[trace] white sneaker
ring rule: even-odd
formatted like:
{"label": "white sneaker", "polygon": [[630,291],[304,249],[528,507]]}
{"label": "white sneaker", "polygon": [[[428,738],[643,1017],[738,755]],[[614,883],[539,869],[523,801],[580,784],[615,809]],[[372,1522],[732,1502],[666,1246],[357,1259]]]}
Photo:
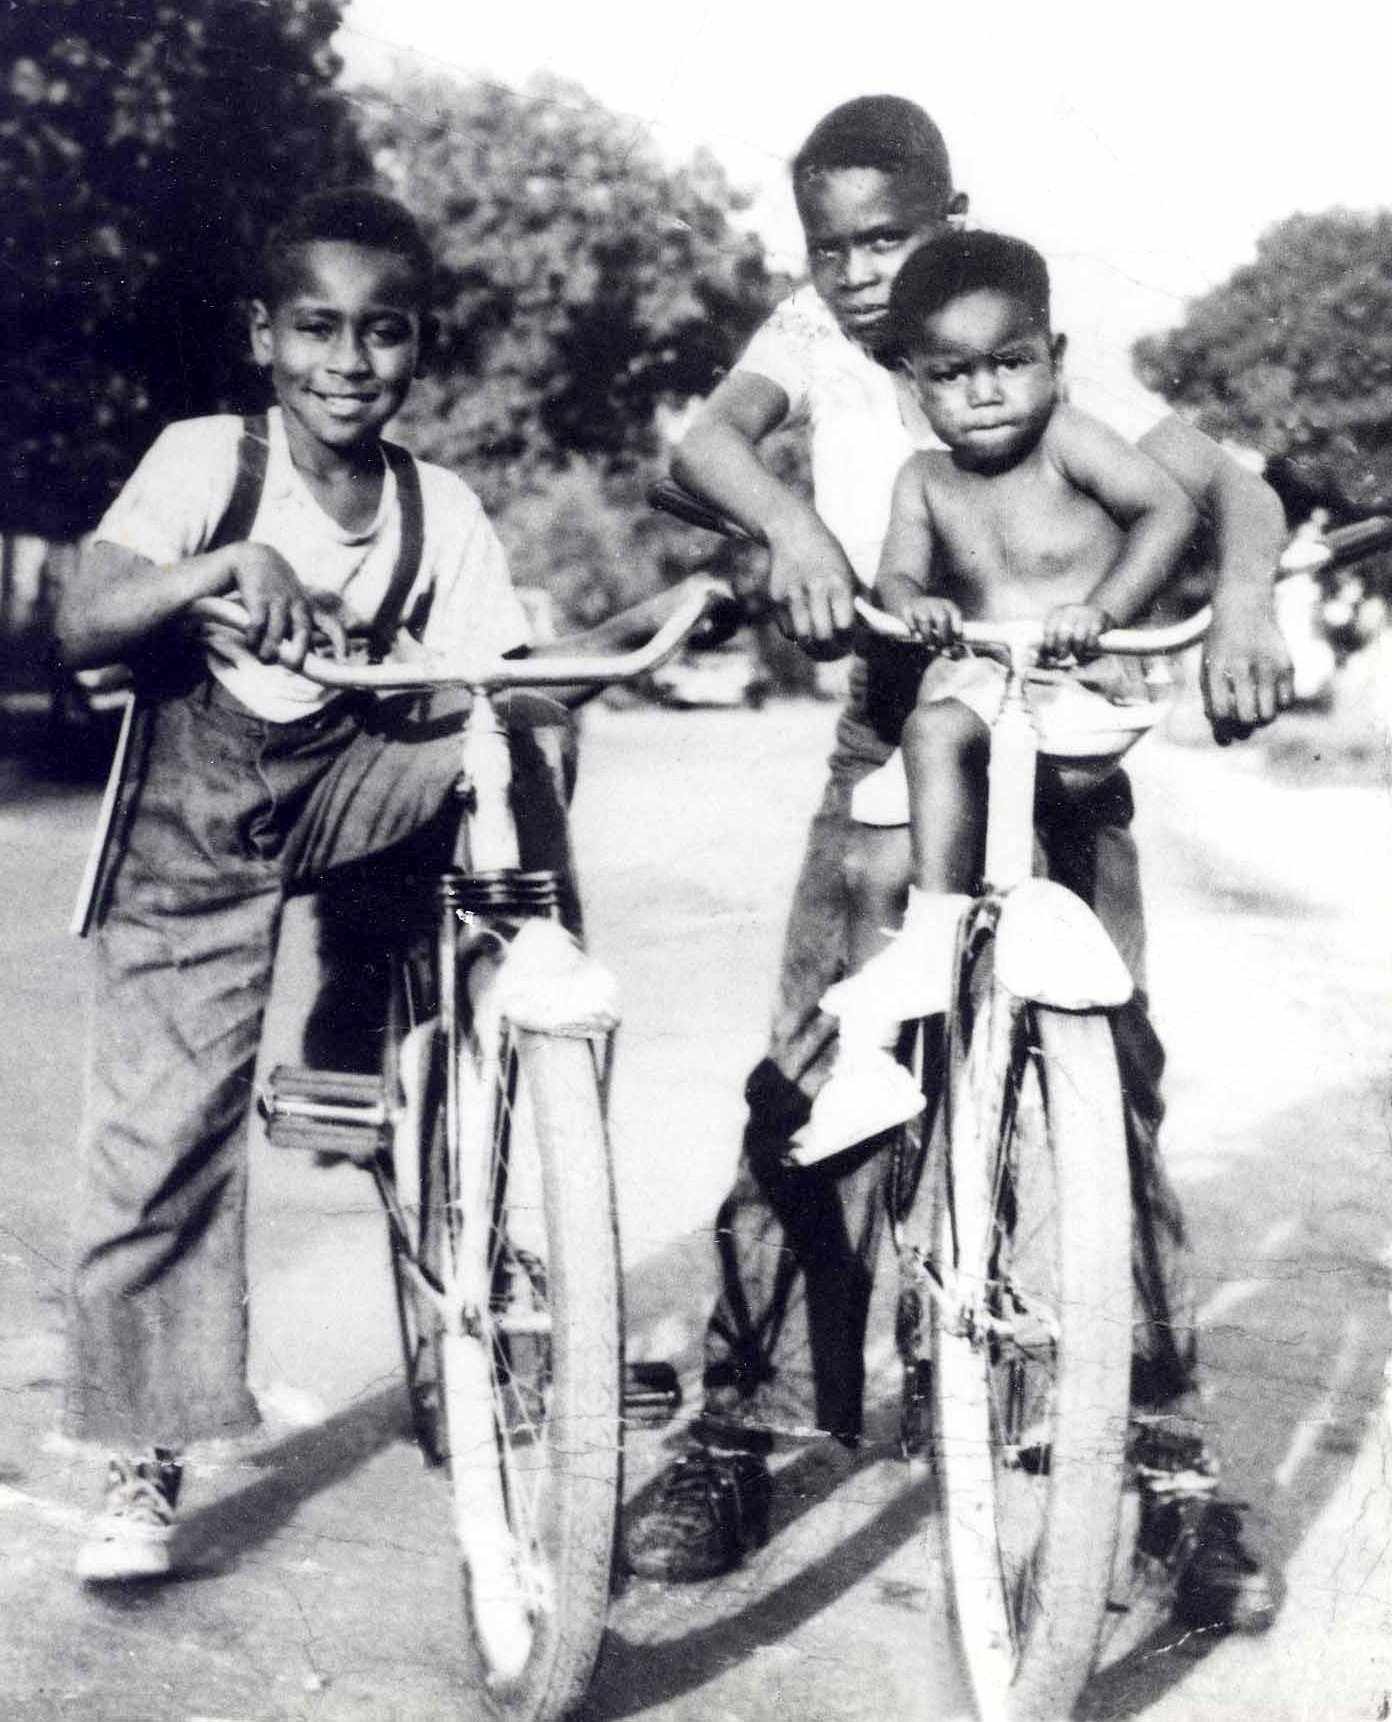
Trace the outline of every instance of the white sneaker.
{"label": "white sneaker", "polygon": [[911,1120],[923,1110],[926,1101],[916,1080],[887,1052],[879,1048],[855,1047],[841,1052],[828,1079],[814,1099],[808,1123],[793,1137],[788,1158],[799,1166],[808,1166],[858,1145],[872,1137]]}
{"label": "white sneaker", "polygon": [[110,1459],[104,1508],[78,1552],[75,1566],[78,1578],[89,1583],[119,1582],[160,1577],[172,1570],[171,1548],[177,1499],[184,1469],[170,1450],[156,1447],[135,1460],[114,1456]]}
{"label": "white sneaker", "polygon": [[566,1036],[595,1037],[611,1031],[620,1019],[617,981],[609,971],[582,950],[578,942],[558,923],[539,918],[525,922],[511,943],[499,977],[498,994],[499,1006],[516,1028]]}
{"label": "white sneaker", "polygon": [[855,973],[830,988],[821,1001],[822,1009],[841,1018],[858,1018],[868,1023],[884,1019],[899,1023],[946,1011],[951,998],[958,927],[973,899],[961,893],[927,893],[911,887],[903,925],[890,944]]}

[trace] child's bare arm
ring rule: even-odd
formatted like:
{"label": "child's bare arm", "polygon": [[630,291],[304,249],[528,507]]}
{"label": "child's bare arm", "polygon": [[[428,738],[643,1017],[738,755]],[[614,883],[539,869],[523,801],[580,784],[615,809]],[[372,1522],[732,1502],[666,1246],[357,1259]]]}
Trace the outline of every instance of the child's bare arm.
{"label": "child's bare arm", "polygon": [[738,369],[725,378],[702,407],[673,454],[671,468],[674,479],[767,541],[770,550],[769,593],[786,628],[809,650],[841,651],[853,622],[854,574],[841,546],[808,503],[764,465],[757,451],[762,438],[783,423],[789,410],[788,397],[772,380]]}
{"label": "child's bare arm", "polygon": [[[1091,651],[1103,626],[1126,625],[1142,612],[1168,581],[1198,527],[1198,514],[1183,490],[1158,464],[1101,423],[1071,406],[1060,405],[1049,422],[1049,447],[1066,480],[1098,502],[1126,532],[1124,542],[1115,562],[1081,605],[1061,606],[1046,622],[1046,642],[1055,651]],[[1094,611],[1090,618],[1072,613]]]}
{"label": "child's bare arm", "polygon": [[949,646],[960,638],[961,614],[955,602],[932,593],[933,527],[922,456],[913,456],[904,464],[896,478],[889,521],[876,580],[876,596],[883,607],[910,627],[916,636],[930,644]]}
{"label": "child's bare arm", "polygon": [[[61,595],[55,627],[65,661],[72,669],[117,661],[200,598],[234,592],[251,617],[245,644],[265,662],[273,661],[285,645],[291,663],[302,662],[316,621],[308,595],[284,557],[267,545],[241,542],[162,566],[117,545],[98,540],[83,556],[78,570]],[[325,617],[319,622],[331,635],[338,624]]]}

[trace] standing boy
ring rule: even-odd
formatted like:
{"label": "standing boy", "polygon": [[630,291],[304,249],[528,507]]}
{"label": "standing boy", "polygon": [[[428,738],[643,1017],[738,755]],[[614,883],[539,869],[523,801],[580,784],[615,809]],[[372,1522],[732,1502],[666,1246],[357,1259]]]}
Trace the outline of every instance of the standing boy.
{"label": "standing boy", "polygon": [[[136,668],[141,716],[114,863],[101,889],[83,1167],[68,1335],[67,1433],[111,1452],[106,1509],[78,1554],[79,1575],[94,1582],[165,1573],[185,1445],[248,1434],[259,1420],[246,1380],[245,1136],[253,1073],[284,894],[337,866],[411,841],[449,851],[460,701],[334,697],[295,671],[317,631],[341,649],[350,635],[370,635],[388,653],[401,617],[430,649],[469,664],[522,648],[528,632],[498,541],[473,493],[455,475],[413,459],[381,434],[405,400],[421,356],[431,294],[431,252],[409,212],[372,191],[322,193],[295,208],[270,238],[250,326],[254,357],[270,376],[276,404],[263,419],[203,418],[173,425],[160,436],[105,517],[57,621],[67,661],[75,666],[126,658]],[[198,598],[235,596],[251,616],[249,632],[206,653],[181,641],[176,626]],[[546,793],[534,771],[525,793]]]}
{"label": "standing boy", "polygon": [[[691,1450],[669,1470],[627,1539],[630,1564],[646,1575],[692,1581],[734,1567],[766,1518],[771,1480],[762,1457],[774,1432],[828,1432],[853,1443],[861,1431],[864,1336],[883,1204],[881,1156],[849,1156],[828,1170],[789,1167],[788,1149],[826,1072],[835,1030],[817,1002],[844,970],[848,915],[845,874],[849,795],[858,781],[887,760],[914,691],[876,654],[855,663],[822,806],[813,824],[789,920],[770,1048],[745,1087],[750,1110],[738,1173],[717,1220],[723,1288],[706,1332],[705,1403]],[[770,544],[770,590],[791,631],[811,650],[845,649],[857,585],[873,583],[897,472],[915,448],[936,444],[893,351],[887,304],[894,279],[912,251],[962,212],[940,131],[919,107],[898,97],[872,96],[845,103],[816,125],[792,164],[794,189],[808,247],[811,282],[777,307],[673,455],[680,482]],[[1073,364],[1075,396],[1149,453],[1182,485],[1204,517],[1217,560],[1214,618],[1203,673],[1206,707],[1221,740],[1269,721],[1289,697],[1289,665],[1272,617],[1271,578],[1285,527],[1275,495],[1178,418],[1080,389],[1087,364]],[[1138,1271],[1151,1317],[1143,1396],[1158,1405],[1190,1392],[1193,1359],[1164,1271],[1183,1243],[1182,1221],[1155,1154],[1162,1055],[1139,997],[1121,1027],[1138,1206]],[[1104,793],[1071,813],[1071,828],[1042,834],[1057,874],[1091,901],[1135,974],[1143,943],[1126,778],[1118,773]],[[1185,1574],[1194,1612],[1242,1626],[1270,1617],[1269,1593],[1236,1539],[1233,1519],[1213,1513]],[[815,508],[772,475],[758,456],[761,439],[791,421],[810,430]]]}

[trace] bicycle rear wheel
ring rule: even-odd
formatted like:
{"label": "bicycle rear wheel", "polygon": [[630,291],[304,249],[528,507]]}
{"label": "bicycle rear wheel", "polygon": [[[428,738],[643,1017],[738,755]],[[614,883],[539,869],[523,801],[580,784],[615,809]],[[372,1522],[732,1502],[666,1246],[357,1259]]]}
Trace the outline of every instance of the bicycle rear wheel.
{"label": "bicycle rear wheel", "polygon": [[936,1261],[947,1266],[945,1303],[934,1302],[932,1404],[944,1550],[960,1645],[979,1710],[986,1722],[1055,1722],[1068,1714],[1095,1665],[1111,1582],[1125,1470],[1131,1347],[1130,1195],[1120,1085],[1107,1018],[1020,1005],[991,982],[988,946],[965,993],[949,1079],[948,1171],[938,1215]]}
{"label": "bicycle rear wheel", "polygon": [[448,1466],[454,1527],[462,1557],[468,1659],[479,1714],[515,1722],[552,1722],[570,1713],[588,1687],[604,1633],[620,1497],[621,1439],[621,1291],[613,1188],[594,1047],[588,1040],[513,1031],[491,1007],[493,959],[480,956],[472,964],[472,1022],[457,1051],[457,1102],[443,1079],[433,1084],[423,1123],[428,1144],[421,1195],[421,1267],[464,1318],[443,1320],[416,1295],[414,1329],[427,1322],[432,1341],[414,1380],[417,1429]]}

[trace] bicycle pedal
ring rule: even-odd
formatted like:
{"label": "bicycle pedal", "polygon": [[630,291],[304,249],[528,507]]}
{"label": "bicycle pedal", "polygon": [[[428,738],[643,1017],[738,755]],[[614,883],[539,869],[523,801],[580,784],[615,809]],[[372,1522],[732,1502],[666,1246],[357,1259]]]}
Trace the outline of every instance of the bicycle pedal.
{"label": "bicycle pedal", "polygon": [[932,1364],[928,1359],[919,1358],[906,1365],[902,1387],[899,1439],[900,1455],[906,1459],[919,1458],[931,1453],[932,1422],[931,1398],[932,1382]]}
{"label": "bicycle pedal", "polygon": [[668,1422],[680,1408],[682,1401],[680,1384],[674,1367],[666,1361],[628,1362],[624,1369],[622,1398],[624,1419],[630,1423],[643,1426],[656,1426]]}
{"label": "bicycle pedal", "polygon": [[274,1070],[258,1098],[258,1110],[267,1127],[267,1137],[273,1146],[308,1151],[324,1156],[348,1159],[360,1166],[370,1165],[390,1144],[391,1124],[384,1082],[379,1076],[311,1069],[307,1067],[279,1066]]}

